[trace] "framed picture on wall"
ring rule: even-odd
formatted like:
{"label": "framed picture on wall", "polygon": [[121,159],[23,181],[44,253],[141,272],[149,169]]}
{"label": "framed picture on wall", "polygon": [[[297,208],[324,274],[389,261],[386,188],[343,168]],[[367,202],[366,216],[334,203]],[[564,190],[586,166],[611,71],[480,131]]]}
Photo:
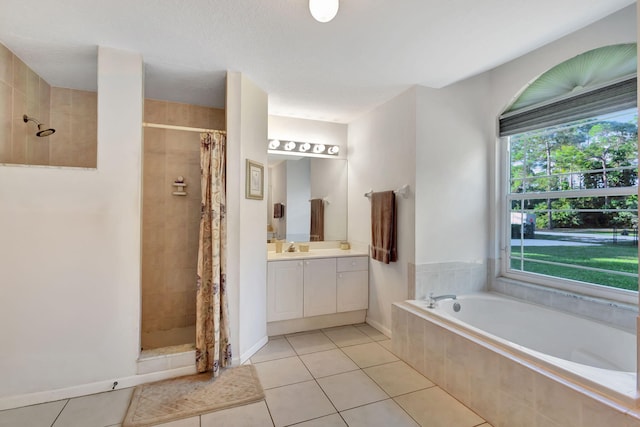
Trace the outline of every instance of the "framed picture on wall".
{"label": "framed picture on wall", "polygon": [[245,197],[249,199],[263,200],[264,196],[264,166],[260,163],[247,159],[246,160],[246,188]]}

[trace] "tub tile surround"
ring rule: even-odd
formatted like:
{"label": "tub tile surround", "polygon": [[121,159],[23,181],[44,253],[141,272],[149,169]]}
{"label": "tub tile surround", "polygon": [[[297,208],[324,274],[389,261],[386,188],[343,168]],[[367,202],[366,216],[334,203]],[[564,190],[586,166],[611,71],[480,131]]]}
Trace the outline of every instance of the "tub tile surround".
{"label": "tub tile surround", "polygon": [[[450,332],[445,327],[426,320],[412,312],[400,303],[392,305],[392,349],[397,356],[496,427],[527,426],[593,427],[600,426],[640,427],[640,409],[630,408],[547,372],[535,365],[519,359],[503,351],[490,349],[473,338]],[[415,334],[422,333],[423,339],[416,339]]]}
{"label": "tub tile surround", "polygon": [[489,291],[498,293],[534,304],[546,306],[557,310],[598,321],[627,331],[636,334],[636,319],[638,315],[638,307],[635,305],[616,302],[609,300],[581,295],[571,292],[502,278],[498,278],[489,285]]}
{"label": "tub tile surround", "polygon": [[432,291],[435,295],[452,293],[457,294],[464,294],[486,290],[487,276],[487,268],[486,263],[479,261],[466,262],[462,261],[453,261],[455,262],[432,263],[409,265],[409,293],[410,299],[425,299]]}

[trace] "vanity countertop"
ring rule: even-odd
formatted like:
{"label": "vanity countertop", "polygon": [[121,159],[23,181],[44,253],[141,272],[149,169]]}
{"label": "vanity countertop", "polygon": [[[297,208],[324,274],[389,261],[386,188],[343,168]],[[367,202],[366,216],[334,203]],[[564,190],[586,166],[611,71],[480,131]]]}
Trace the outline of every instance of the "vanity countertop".
{"label": "vanity countertop", "polygon": [[274,251],[267,251],[268,259],[266,260],[271,261],[297,260],[300,259],[325,258],[347,257],[360,256],[367,256],[369,252],[355,249],[344,250],[337,248],[330,248],[316,249],[312,248],[307,252],[289,252],[277,253]]}

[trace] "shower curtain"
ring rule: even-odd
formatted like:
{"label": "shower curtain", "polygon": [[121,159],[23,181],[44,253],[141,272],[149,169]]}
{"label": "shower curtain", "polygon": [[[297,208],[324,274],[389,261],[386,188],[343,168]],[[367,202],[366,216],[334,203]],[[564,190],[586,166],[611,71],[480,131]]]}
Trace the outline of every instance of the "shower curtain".
{"label": "shower curtain", "polygon": [[228,309],[228,298],[226,288],[226,179],[225,175],[226,153],[226,137],[224,132],[201,133],[201,192],[202,196],[197,274],[196,339],[196,364],[198,372],[212,371],[213,378],[220,373],[220,368],[231,365],[231,350]]}

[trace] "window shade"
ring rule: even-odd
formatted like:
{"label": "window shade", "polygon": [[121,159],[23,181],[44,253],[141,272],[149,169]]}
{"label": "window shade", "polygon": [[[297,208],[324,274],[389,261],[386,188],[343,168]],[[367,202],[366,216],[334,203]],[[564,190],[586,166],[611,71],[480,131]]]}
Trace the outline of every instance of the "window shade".
{"label": "window shade", "polygon": [[557,101],[529,107],[502,115],[499,121],[499,136],[508,136],[516,134],[597,116],[630,108],[637,107],[637,77],[633,77],[609,85],[581,93],[575,96],[561,99]]}

